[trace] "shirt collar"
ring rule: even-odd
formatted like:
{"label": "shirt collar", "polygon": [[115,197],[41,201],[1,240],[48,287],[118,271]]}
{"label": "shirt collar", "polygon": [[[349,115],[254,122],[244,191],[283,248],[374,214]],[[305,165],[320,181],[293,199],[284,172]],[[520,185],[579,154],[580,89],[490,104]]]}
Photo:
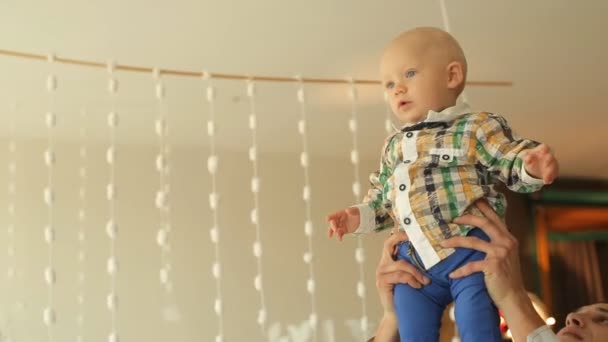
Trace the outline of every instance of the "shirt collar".
{"label": "shirt collar", "polygon": [[[464,114],[470,113],[471,109],[467,102],[462,102],[455,105],[456,106],[449,107],[439,112],[429,110],[426,118],[422,122],[449,122]],[[408,123],[404,125],[403,124],[402,129],[413,125],[419,123]]]}

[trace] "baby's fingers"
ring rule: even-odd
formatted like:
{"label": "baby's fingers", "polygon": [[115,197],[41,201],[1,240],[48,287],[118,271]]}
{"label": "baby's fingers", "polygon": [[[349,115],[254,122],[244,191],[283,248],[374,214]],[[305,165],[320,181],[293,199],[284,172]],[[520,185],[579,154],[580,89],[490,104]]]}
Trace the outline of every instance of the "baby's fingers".
{"label": "baby's fingers", "polygon": [[535,151],[530,151],[524,155],[522,159],[526,165],[530,165],[535,163],[538,162],[539,157],[537,152]]}
{"label": "baby's fingers", "polygon": [[343,241],[343,237],[345,234],[345,230],[341,229],[338,229],[336,233],[337,235],[337,237],[339,241]]}

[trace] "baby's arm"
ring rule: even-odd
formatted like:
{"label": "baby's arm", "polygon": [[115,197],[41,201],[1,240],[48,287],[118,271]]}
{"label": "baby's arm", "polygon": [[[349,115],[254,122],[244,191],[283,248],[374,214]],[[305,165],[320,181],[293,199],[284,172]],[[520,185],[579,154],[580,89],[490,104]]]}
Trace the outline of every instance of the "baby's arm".
{"label": "baby's arm", "polygon": [[[476,132],[476,159],[485,166],[490,174],[505,184],[509,189],[519,192],[533,192],[539,190],[545,182],[550,183],[557,174],[557,163],[550,151],[545,151],[546,146],[533,141],[516,137],[507,124],[505,119],[496,115],[488,114],[478,128]],[[523,159],[531,159],[529,163],[525,163]]]}
{"label": "baby's arm", "polygon": [[331,237],[335,234],[338,240],[342,240],[342,235],[350,233],[366,233],[374,231],[378,231],[393,227],[394,223],[390,213],[392,206],[386,195],[387,183],[392,171],[389,164],[386,151],[392,151],[396,140],[391,136],[384,145],[379,170],[371,174],[369,178],[370,182],[370,188],[362,203],[353,206],[333,213],[327,216],[327,220],[330,225],[328,229],[328,236]]}

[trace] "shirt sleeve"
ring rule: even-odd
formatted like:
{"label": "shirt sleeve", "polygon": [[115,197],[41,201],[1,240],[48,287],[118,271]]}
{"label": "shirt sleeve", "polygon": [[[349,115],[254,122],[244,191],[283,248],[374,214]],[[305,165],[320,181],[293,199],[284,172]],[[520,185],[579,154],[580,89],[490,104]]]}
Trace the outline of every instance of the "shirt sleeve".
{"label": "shirt sleeve", "polygon": [[543,325],[528,335],[526,339],[526,342],[559,342],[558,338],[555,334],[548,326],[544,325]]}
{"label": "shirt sleeve", "polygon": [[493,114],[488,114],[483,119],[476,132],[477,143],[476,144],[476,158],[478,162],[485,166],[490,176],[504,183],[510,190],[518,192],[527,193],[538,191],[543,185],[543,181],[530,176],[525,170],[522,158],[526,151],[539,145],[539,143],[531,140],[519,138],[514,134],[504,118]]}
{"label": "shirt sleeve", "polygon": [[394,135],[387,139],[383,147],[379,170],[371,173],[369,179],[370,183],[370,187],[362,203],[352,206],[359,209],[360,215],[360,222],[359,226],[354,233],[359,234],[368,233],[374,231],[380,231],[394,226],[394,221],[391,215],[392,207],[392,203],[387,196],[389,186],[388,181],[392,173],[390,164],[389,157],[394,150],[397,139],[396,140]]}

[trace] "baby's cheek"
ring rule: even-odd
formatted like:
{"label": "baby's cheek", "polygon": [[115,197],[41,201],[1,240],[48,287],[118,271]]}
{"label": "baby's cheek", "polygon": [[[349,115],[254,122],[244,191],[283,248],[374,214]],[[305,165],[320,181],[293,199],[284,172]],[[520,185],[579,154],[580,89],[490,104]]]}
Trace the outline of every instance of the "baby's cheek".
{"label": "baby's cheek", "polygon": [[397,107],[396,103],[392,100],[391,99],[390,107],[393,114],[397,113]]}

